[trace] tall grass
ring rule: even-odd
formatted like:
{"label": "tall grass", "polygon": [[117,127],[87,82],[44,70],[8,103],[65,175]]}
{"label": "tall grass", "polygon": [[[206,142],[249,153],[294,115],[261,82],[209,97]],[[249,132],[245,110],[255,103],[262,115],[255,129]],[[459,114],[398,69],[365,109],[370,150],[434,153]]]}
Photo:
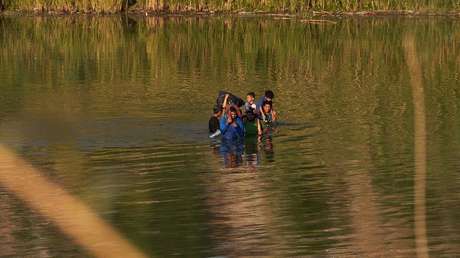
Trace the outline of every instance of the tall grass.
{"label": "tall grass", "polygon": [[3,1],[3,5],[6,10],[19,11],[46,11],[69,12],[95,12],[100,13],[104,12],[109,13],[119,12],[122,8],[124,0],[0,0],[0,2]]}
{"label": "tall grass", "polygon": [[131,10],[160,12],[213,11],[253,11],[276,12],[299,13],[311,11],[356,11],[389,10],[409,10],[432,11],[441,11],[456,10],[460,9],[460,0],[0,0],[0,10],[2,5],[6,10],[21,11],[48,11],[71,12],[103,12],[110,13],[119,12],[126,9],[127,5]]}

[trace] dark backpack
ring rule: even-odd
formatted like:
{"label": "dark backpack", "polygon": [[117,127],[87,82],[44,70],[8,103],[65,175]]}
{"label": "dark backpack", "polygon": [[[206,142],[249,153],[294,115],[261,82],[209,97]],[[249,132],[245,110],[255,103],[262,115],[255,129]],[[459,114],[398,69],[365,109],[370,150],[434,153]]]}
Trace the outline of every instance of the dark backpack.
{"label": "dark backpack", "polygon": [[229,92],[223,91],[219,91],[218,98],[217,96],[216,102],[217,106],[222,107],[224,99],[226,94],[229,94],[228,101],[230,105],[235,105],[239,107],[243,106],[244,105],[244,101],[240,98],[234,95]]}

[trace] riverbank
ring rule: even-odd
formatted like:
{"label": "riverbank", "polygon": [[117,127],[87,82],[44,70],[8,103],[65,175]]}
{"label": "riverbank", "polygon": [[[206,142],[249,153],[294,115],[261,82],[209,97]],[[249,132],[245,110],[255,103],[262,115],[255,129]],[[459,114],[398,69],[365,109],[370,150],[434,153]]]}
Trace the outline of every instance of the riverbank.
{"label": "riverbank", "polygon": [[174,11],[176,12],[160,11],[132,10],[125,12],[116,12],[112,13],[102,12],[78,12],[54,11],[56,10],[48,11],[16,11],[6,10],[0,12],[0,16],[65,16],[83,15],[100,16],[124,14],[147,16],[212,16],[231,15],[244,17],[257,16],[261,16],[272,17],[276,19],[312,18],[313,17],[346,17],[357,16],[361,17],[382,16],[434,16],[460,17],[460,11],[427,11],[405,10],[386,10],[364,11],[312,11],[299,13],[279,12],[247,11]]}
{"label": "riverbank", "polygon": [[298,0],[285,0],[273,1],[265,0],[257,1],[237,0],[229,1],[219,0],[215,1],[191,0],[76,0],[55,0],[51,1],[39,0],[0,0],[0,13],[5,15],[18,14],[25,15],[56,14],[60,15],[77,14],[113,14],[126,12],[135,14],[150,15],[163,15],[167,14],[184,15],[206,15],[227,14],[250,15],[307,16],[353,16],[358,15],[362,16],[383,15],[439,15],[460,16],[460,2],[428,0],[423,3],[404,1],[363,0],[359,1],[353,0],[339,0],[335,1],[317,0],[302,1]]}

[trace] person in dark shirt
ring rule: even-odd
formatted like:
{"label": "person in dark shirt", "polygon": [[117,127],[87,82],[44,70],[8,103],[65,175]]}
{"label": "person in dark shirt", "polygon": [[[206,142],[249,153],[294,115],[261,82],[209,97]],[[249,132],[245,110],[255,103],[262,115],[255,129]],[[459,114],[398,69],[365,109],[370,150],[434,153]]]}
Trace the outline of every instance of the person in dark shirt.
{"label": "person in dark shirt", "polygon": [[258,134],[261,135],[269,129],[273,127],[273,122],[277,121],[276,120],[276,116],[273,112],[272,107],[272,102],[270,101],[265,101],[262,106],[261,111],[261,113],[259,117],[257,127],[258,125]]}
{"label": "person in dark shirt", "polygon": [[209,120],[209,133],[213,134],[217,132],[217,130],[219,130],[220,123],[219,122],[220,117],[222,114],[222,108],[217,106],[215,106],[213,110],[213,114]]}
{"label": "person in dark shirt", "polygon": [[243,119],[244,122],[248,121],[252,122],[255,121],[256,116],[255,114],[256,110],[255,97],[255,93],[253,92],[249,92],[247,95],[246,100],[247,100],[244,106],[243,107],[244,114]]}
{"label": "person in dark shirt", "polygon": [[[261,110],[263,106],[264,102],[268,101],[272,102],[273,98],[274,100],[274,95],[273,91],[269,90],[267,90],[262,97],[260,97],[258,101],[256,103],[256,111],[258,114],[262,113]],[[273,109],[272,112],[274,112]]]}
{"label": "person in dark shirt", "polygon": [[244,126],[245,126],[246,135],[249,136],[257,135],[257,116],[255,100],[255,93],[253,92],[249,92],[246,97],[247,101],[243,107],[244,114],[243,117]]}

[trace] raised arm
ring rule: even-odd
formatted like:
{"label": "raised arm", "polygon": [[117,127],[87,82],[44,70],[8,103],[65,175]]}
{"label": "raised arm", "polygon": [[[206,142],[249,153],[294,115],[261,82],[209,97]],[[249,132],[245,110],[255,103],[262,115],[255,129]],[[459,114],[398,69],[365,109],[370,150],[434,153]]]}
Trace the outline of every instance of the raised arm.
{"label": "raised arm", "polygon": [[229,95],[230,94],[226,94],[222,105],[222,107],[225,111],[225,107],[226,108]]}

